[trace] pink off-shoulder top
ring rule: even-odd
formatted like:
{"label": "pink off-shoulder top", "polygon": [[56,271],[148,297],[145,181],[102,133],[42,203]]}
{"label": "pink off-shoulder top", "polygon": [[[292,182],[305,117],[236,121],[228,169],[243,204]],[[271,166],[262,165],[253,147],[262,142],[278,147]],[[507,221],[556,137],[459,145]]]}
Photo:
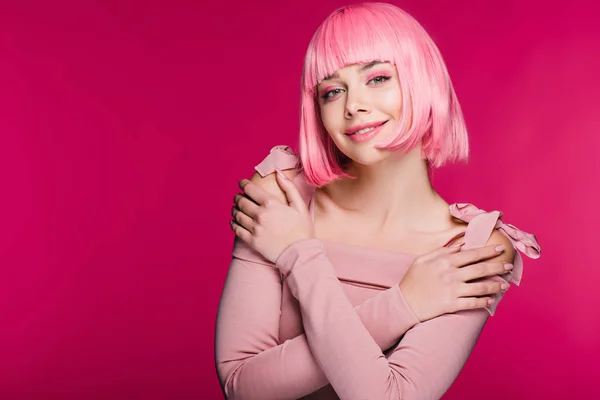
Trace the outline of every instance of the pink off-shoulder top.
{"label": "pink off-shoulder top", "polygon": [[[502,295],[496,296],[496,302],[486,309],[472,310],[443,315],[424,322],[419,322],[397,286],[414,259],[415,255],[370,249],[315,239],[303,240],[290,245],[273,264],[236,238],[217,316],[215,347],[217,374],[227,399],[343,399],[347,400],[384,399],[439,399],[455,380],[472,350],[489,316],[494,314]],[[503,222],[499,211],[485,212],[470,204],[452,204],[449,211],[453,216],[467,222],[464,239],[466,249],[485,245],[494,228],[507,236],[517,250],[513,271],[497,278],[519,285],[523,271],[521,252],[531,258],[538,258],[541,250],[534,236]],[[278,169],[295,168],[299,158],[286,146],[276,146],[255,169],[264,177]],[[311,211],[313,189],[300,172],[294,180]]]}

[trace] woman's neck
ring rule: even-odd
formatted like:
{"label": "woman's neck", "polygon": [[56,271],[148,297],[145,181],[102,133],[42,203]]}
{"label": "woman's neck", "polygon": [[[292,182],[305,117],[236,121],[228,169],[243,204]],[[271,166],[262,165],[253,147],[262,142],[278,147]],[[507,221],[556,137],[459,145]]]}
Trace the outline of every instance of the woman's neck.
{"label": "woman's neck", "polygon": [[408,153],[398,157],[392,154],[378,163],[366,166],[352,163],[347,171],[358,178],[354,179],[348,178],[335,181],[319,189],[321,196],[318,200],[319,207],[327,212],[340,212],[362,221],[366,229],[376,232],[434,232],[447,229],[452,226],[447,204],[432,188],[429,178],[426,161],[421,158],[421,146],[417,146]]}

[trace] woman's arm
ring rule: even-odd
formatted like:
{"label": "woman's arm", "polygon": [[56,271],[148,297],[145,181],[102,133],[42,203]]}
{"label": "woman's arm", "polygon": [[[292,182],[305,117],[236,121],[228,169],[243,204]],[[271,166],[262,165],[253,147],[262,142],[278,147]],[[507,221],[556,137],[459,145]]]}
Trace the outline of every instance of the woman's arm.
{"label": "woman's arm", "polygon": [[[276,261],[276,265],[286,277],[292,294],[299,300],[307,341],[317,362],[340,398],[345,400],[358,399],[408,399],[439,398],[448,388],[462,368],[472,350],[489,315],[485,309],[446,314],[420,324],[409,331],[389,356],[384,355],[354,311],[337,279],[333,269],[319,240],[307,239],[293,244],[284,251]],[[515,249],[507,238],[495,231],[487,244],[504,244],[509,250],[491,261],[513,262]]]}
{"label": "woman's arm", "polygon": [[[280,274],[275,266],[250,249],[237,238],[234,247],[234,256],[229,269],[221,299],[216,323],[215,356],[218,375],[225,394],[229,399],[296,399],[311,393],[328,384],[328,380],[315,359],[304,334],[279,344],[279,330],[282,283]],[[355,308],[348,303],[348,312],[354,316],[379,352],[389,349],[418,321],[396,285],[378,294]],[[318,261],[314,266],[319,269]]]}

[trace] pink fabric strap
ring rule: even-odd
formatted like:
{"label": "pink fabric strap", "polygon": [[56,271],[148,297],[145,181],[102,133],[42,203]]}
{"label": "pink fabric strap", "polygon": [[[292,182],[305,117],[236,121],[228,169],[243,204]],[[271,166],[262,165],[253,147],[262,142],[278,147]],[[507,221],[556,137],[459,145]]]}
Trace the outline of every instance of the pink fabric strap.
{"label": "pink fabric strap", "polygon": [[269,155],[259,164],[254,169],[263,177],[271,173],[275,172],[276,169],[282,169],[280,170],[296,168],[299,160],[298,156],[293,152],[289,146],[279,145],[272,148]]}

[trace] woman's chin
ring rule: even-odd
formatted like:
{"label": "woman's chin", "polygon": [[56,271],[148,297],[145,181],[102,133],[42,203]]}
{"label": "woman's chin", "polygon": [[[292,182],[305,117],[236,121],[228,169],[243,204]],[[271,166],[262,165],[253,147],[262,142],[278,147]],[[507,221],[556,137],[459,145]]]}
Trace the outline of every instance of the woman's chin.
{"label": "woman's chin", "polygon": [[377,164],[391,156],[392,152],[385,150],[381,150],[374,148],[365,148],[361,149],[352,149],[352,151],[344,152],[352,162],[364,166],[368,166]]}

